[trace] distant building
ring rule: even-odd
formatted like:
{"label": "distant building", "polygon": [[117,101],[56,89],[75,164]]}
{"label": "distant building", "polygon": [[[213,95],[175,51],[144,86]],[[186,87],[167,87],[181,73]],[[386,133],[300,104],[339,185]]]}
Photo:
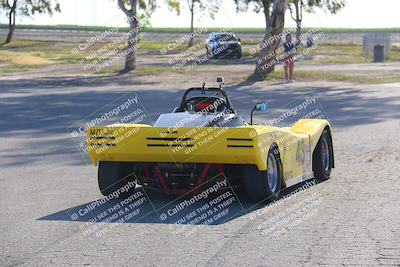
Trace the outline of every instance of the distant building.
{"label": "distant building", "polygon": [[384,56],[387,60],[389,58],[391,43],[391,34],[389,33],[372,33],[370,34],[365,34],[363,37],[363,48],[364,52],[368,55],[373,55],[374,47],[378,45],[380,45],[384,47]]}

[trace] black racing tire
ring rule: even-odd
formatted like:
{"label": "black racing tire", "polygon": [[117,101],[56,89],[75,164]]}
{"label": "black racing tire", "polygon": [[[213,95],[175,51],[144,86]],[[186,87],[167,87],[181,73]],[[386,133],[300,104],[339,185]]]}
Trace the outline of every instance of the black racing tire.
{"label": "black racing tire", "polygon": [[[267,160],[267,170],[265,171],[259,171],[256,165],[246,165],[244,168],[244,185],[246,194],[249,199],[253,202],[260,202],[266,200],[274,200],[278,198],[281,190],[283,177],[282,174],[282,166],[280,157],[278,149],[275,145],[269,149]],[[267,171],[271,169],[271,163],[276,167],[276,177],[274,180],[273,186],[270,182],[269,176],[271,172]],[[272,158],[274,162],[272,163]]]}
{"label": "black racing tire", "polygon": [[213,55],[212,51],[210,51],[210,50],[206,45],[206,54],[207,58],[211,58]]}
{"label": "black racing tire", "polygon": [[242,52],[240,52],[237,56],[237,57],[239,60],[242,56]]}
{"label": "black racing tire", "polygon": [[134,191],[136,186],[134,182],[135,178],[134,169],[134,164],[125,162],[106,162],[100,161],[98,168],[98,182],[101,193],[105,196],[112,194],[118,194],[117,198],[125,198],[131,195]]}
{"label": "black racing tire", "polygon": [[329,180],[333,166],[333,152],[331,136],[328,130],[324,130],[319,140],[313,153],[313,170],[315,179],[319,182]]}

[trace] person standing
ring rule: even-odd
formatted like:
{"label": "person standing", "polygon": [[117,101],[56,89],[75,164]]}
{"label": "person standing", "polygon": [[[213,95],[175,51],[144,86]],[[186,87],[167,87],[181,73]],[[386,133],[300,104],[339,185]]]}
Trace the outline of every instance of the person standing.
{"label": "person standing", "polygon": [[283,45],[285,56],[283,64],[285,75],[285,77],[288,83],[293,81],[294,58],[293,52],[294,54],[295,46],[292,42],[292,38],[290,34],[287,34],[285,43]]}

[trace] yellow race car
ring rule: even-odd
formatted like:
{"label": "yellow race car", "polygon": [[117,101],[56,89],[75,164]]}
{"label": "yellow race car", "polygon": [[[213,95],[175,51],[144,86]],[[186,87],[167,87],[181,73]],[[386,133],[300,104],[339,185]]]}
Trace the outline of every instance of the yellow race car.
{"label": "yellow race car", "polygon": [[291,127],[284,128],[261,125],[252,125],[253,112],[266,111],[267,103],[259,103],[252,110],[250,124],[243,120],[236,112],[226,92],[222,87],[223,80],[219,80],[219,86],[210,88],[204,86],[191,88],[184,93],[180,104],[173,112],[160,115],[154,125],[136,124],[117,124],[106,126],[89,128],[87,134],[89,155],[94,165],[98,165],[98,180],[101,193],[106,196],[112,194],[124,196],[139,183],[144,189],[160,191],[166,194],[182,194],[199,192],[216,184],[219,191],[242,188],[253,202],[278,198],[281,190],[314,177],[318,180],[325,180],[329,178],[334,164],[331,127],[327,120],[319,119],[301,119]]}

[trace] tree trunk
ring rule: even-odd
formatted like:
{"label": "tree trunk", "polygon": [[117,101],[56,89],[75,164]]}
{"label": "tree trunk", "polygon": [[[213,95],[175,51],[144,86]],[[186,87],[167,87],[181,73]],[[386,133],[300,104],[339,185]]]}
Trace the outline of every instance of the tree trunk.
{"label": "tree trunk", "polygon": [[191,36],[189,40],[188,46],[191,47],[193,46],[194,38],[193,34],[194,32],[194,0],[192,0],[192,4],[190,8],[191,14],[191,21],[190,32]]}
{"label": "tree trunk", "polygon": [[16,5],[17,1],[15,0],[12,6],[11,7],[9,14],[9,30],[6,38],[5,43],[6,44],[11,42],[16,25],[15,21],[16,11]]}
{"label": "tree trunk", "polygon": [[123,0],[118,0],[118,6],[124,13],[127,16],[130,27],[130,30],[128,34],[128,45],[124,52],[125,52],[125,65],[124,72],[128,72],[136,68],[136,53],[137,47],[138,27],[137,12],[138,0],[129,0],[130,9],[127,8]]}
{"label": "tree trunk", "polygon": [[301,21],[297,21],[296,24],[297,25],[296,34],[297,43],[300,43],[301,29]]}
{"label": "tree trunk", "polygon": [[133,20],[135,21],[130,21],[130,31],[128,37],[128,45],[126,49],[126,53],[125,66],[124,71],[128,72],[135,69],[136,67],[136,57],[138,30],[138,24],[136,19]]}
{"label": "tree trunk", "polygon": [[15,28],[16,27],[14,23],[13,25],[9,25],[9,29],[5,42],[5,44],[10,43],[12,39]]}
{"label": "tree trunk", "polygon": [[269,23],[270,19],[270,8],[271,0],[263,0],[263,9],[265,18],[265,22],[266,32],[268,32]]}
{"label": "tree trunk", "polygon": [[300,7],[300,1],[298,0],[293,4],[295,4],[296,20],[296,35],[297,43],[300,43],[301,28],[302,18]]}
{"label": "tree trunk", "polygon": [[260,80],[264,80],[267,76],[267,74],[273,71],[276,64],[276,56],[275,52],[280,44],[280,35],[283,31],[284,25],[284,18],[288,3],[288,0],[274,0],[272,13],[267,30],[266,35],[265,33],[264,38],[259,55],[256,62],[256,66],[255,70],[253,74],[253,78]]}

